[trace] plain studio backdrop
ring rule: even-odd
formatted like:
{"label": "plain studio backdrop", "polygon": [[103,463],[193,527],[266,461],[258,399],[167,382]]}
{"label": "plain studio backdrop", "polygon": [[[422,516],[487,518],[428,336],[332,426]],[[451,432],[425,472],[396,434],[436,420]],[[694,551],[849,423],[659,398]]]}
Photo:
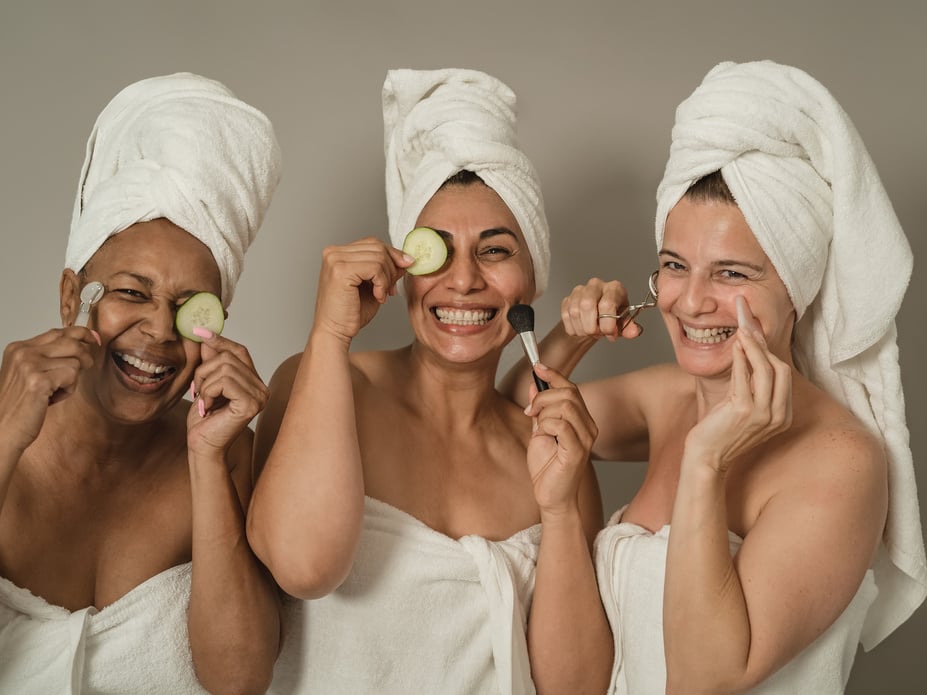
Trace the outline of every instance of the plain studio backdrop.
{"label": "plain studio backdrop", "polygon": [[[656,188],[666,162],[674,110],[715,63],[767,58],[801,67],[824,83],[848,111],[867,144],[918,259],[927,258],[925,185],[927,89],[927,6],[920,0],[893,2],[779,0],[775,2],[464,1],[414,0],[403,2],[184,0],[85,2],[4,2],[0,14],[0,65],[3,239],[0,255],[1,346],[59,325],[57,292],[77,180],[87,137],[99,111],[122,87],[144,77],[189,70],[221,81],[272,119],[284,154],[284,177],[260,235],[250,251],[225,333],[248,346],[265,381],[283,358],[302,349],[311,324],[321,248],[371,234],[387,238],[383,175],[381,87],[388,68],[467,67],[486,71],[507,82],[518,95],[520,141],[540,171],[552,233],[551,284],[535,306],[541,336],[558,320],[559,302],[574,285],[594,276],[622,279],[638,302],[655,263],[653,224]],[[923,646],[927,638],[927,609],[923,609],[871,653],[858,657],[848,693],[927,693]],[[927,499],[924,367],[927,339],[923,310],[927,276],[918,264],[897,322],[908,419],[923,501]],[[673,358],[658,315],[643,315],[645,334],[638,341],[597,345],[574,376],[580,381]],[[394,298],[355,342],[358,349],[397,347],[410,340],[402,299]],[[598,463],[607,515],[628,500],[643,475],[641,463]],[[505,354],[503,370],[521,353],[514,341]]]}

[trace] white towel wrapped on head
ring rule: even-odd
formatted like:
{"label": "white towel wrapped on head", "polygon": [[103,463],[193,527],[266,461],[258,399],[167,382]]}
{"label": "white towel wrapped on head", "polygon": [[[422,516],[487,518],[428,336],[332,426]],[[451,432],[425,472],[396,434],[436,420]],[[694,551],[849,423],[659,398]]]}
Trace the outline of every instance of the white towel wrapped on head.
{"label": "white towel wrapped on head", "polygon": [[65,266],[78,272],[108,238],[137,223],[164,217],[202,241],[213,253],[221,274],[223,304],[228,307],[243,266],[244,255],[260,227],[281,174],[281,154],[271,123],[264,114],[238,99],[223,84],[188,72],[137,81],[117,94],[99,116],[89,138],[75,202]]}
{"label": "white towel wrapped on head", "polygon": [[741,64],[721,63],[711,70],[697,89],[677,109],[669,160],[657,194],[656,240],[660,249],[667,214],[697,179],[719,170],[754,234],[786,286],[800,320],[795,327],[795,363],[804,374],[845,405],[884,441],[889,463],[889,510],[882,553],[874,568],[880,594],[869,615],[861,642],[869,650],[909,617],[927,595],[927,570],[897,351],[895,321],[912,270],[912,253],[873,163],[857,131],[840,105],[820,83],[799,69],[765,61]]}
{"label": "white towel wrapped on head", "polygon": [[422,209],[445,181],[464,169],[476,174],[501,197],[513,214],[526,240],[533,263],[537,297],[546,289],[550,264],[549,233],[538,176],[532,163],[518,147],[516,139],[515,94],[496,78],[478,71],[460,69],[418,70],[401,69],[388,71],[383,90],[386,167],[386,192],[390,237],[394,246],[401,248],[406,235],[412,230]]}

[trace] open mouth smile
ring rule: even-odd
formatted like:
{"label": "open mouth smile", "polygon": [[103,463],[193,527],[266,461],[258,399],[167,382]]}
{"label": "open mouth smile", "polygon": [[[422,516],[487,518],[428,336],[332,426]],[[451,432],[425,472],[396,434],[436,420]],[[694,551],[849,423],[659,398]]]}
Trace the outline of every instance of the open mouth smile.
{"label": "open mouth smile", "polygon": [[176,368],[172,366],[153,363],[126,353],[113,351],[113,358],[116,365],[128,378],[139,384],[146,385],[162,382],[171,376],[176,372]]}
{"label": "open mouth smile", "polygon": [[711,344],[723,342],[729,338],[736,332],[736,328],[732,327],[710,328],[694,328],[683,324],[683,329],[686,337],[691,341],[702,344]]}
{"label": "open mouth smile", "polygon": [[493,309],[469,309],[465,310],[442,307],[437,307],[432,309],[432,311],[439,321],[444,324],[466,326],[476,326],[485,325],[495,317],[497,310]]}

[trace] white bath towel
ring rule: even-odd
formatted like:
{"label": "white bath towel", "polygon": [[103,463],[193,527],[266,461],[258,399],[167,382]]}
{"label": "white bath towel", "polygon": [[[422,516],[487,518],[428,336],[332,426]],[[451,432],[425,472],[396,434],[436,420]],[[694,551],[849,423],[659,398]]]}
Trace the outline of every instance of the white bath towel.
{"label": "white bath towel", "polygon": [[121,695],[206,694],[195,678],[187,633],[187,609],[190,593],[191,564],[187,563],[167,570],[151,578],[102,610],[91,607],[73,612],[53,605],[0,577],[0,692],[21,695],[79,695],[83,693]]}
{"label": "white bath towel", "polygon": [[362,536],[349,578],[332,594],[314,601],[291,601],[286,606],[286,633],[270,693],[293,695],[305,693],[373,693],[403,695],[410,693],[529,695],[535,692],[530,673],[526,640],[527,609],[533,593],[535,566],[540,538],[540,526],[534,526],[497,543],[472,535],[456,540],[435,531],[408,514],[375,499],[366,498]]}
{"label": "white bath towel", "polygon": [[533,262],[537,297],[547,286],[550,260],[549,233],[538,176],[532,163],[518,147],[516,136],[515,93],[498,79],[479,71],[458,69],[424,70],[389,70],[384,84],[382,97],[385,134],[386,173],[386,192],[390,239],[400,249],[406,235],[412,230],[420,212],[444,181],[461,170],[473,171],[499,195],[511,210],[523,233]]}
{"label": "white bath towel", "polygon": [[719,169],[756,237],[787,287],[800,320],[796,327],[796,362],[802,372],[844,404],[884,441],[889,461],[889,511],[882,555],[874,567],[880,592],[861,640],[869,650],[909,617],[927,595],[927,570],[896,344],[895,319],[912,271],[912,253],[871,158],[847,114],[823,86],[801,70],[767,61],[741,64],[723,63],[711,70],[700,85],[677,109],[669,160],[657,196],[656,238],[660,248],[667,214],[695,180]]}
{"label": "white bath towel", "polygon": [[[596,570],[603,604],[616,640],[615,659],[609,695],[662,695],[666,689],[666,670],[663,634],[663,596],[667,550],[671,527],[667,525],[653,533],[638,525],[620,521],[623,510],[619,510],[595,539]],[[867,613],[878,593],[871,569],[850,603],[837,620],[810,645],[764,682],[749,691],[749,695],[843,695],[848,680]],[[743,540],[729,532],[729,546],[732,556],[739,550]]]}
{"label": "white bath towel", "polygon": [[244,254],[257,233],[281,175],[281,154],[271,123],[264,114],[238,99],[221,83],[187,72],[141,80],[120,91],[100,114],[88,140],[85,159],[78,186],[66,256],[66,267],[78,271],[107,239],[135,223],[165,217],[209,246],[221,272],[223,305],[228,306],[243,266]]}

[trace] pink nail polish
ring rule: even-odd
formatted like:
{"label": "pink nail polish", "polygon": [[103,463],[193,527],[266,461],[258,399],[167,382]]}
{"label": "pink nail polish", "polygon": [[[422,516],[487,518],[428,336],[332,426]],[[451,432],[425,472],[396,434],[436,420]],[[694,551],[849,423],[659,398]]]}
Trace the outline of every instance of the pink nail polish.
{"label": "pink nail polish", "polygon": [[197,400],[197,407],[200,417],[205,417],[206,411],[204,403],[202,399]]}
{"label": "pink nail polish", "polygon": [[195,382],[191,381],[189,392],[191,400],[195,400],[196,396],[195,387]]}
{"label": "pink nail polish", "polygon": [[209,339],[214,337],[213,332],[206,328],[197,326],[192,329],[192,333],[198,337],[205,339]]}
{"label": "pink nail polish", "polygon": [[101,338],[97,331],[91,329],[91,332],[94,337],[95,338],[97,343],[101,346],[102,344]]}

